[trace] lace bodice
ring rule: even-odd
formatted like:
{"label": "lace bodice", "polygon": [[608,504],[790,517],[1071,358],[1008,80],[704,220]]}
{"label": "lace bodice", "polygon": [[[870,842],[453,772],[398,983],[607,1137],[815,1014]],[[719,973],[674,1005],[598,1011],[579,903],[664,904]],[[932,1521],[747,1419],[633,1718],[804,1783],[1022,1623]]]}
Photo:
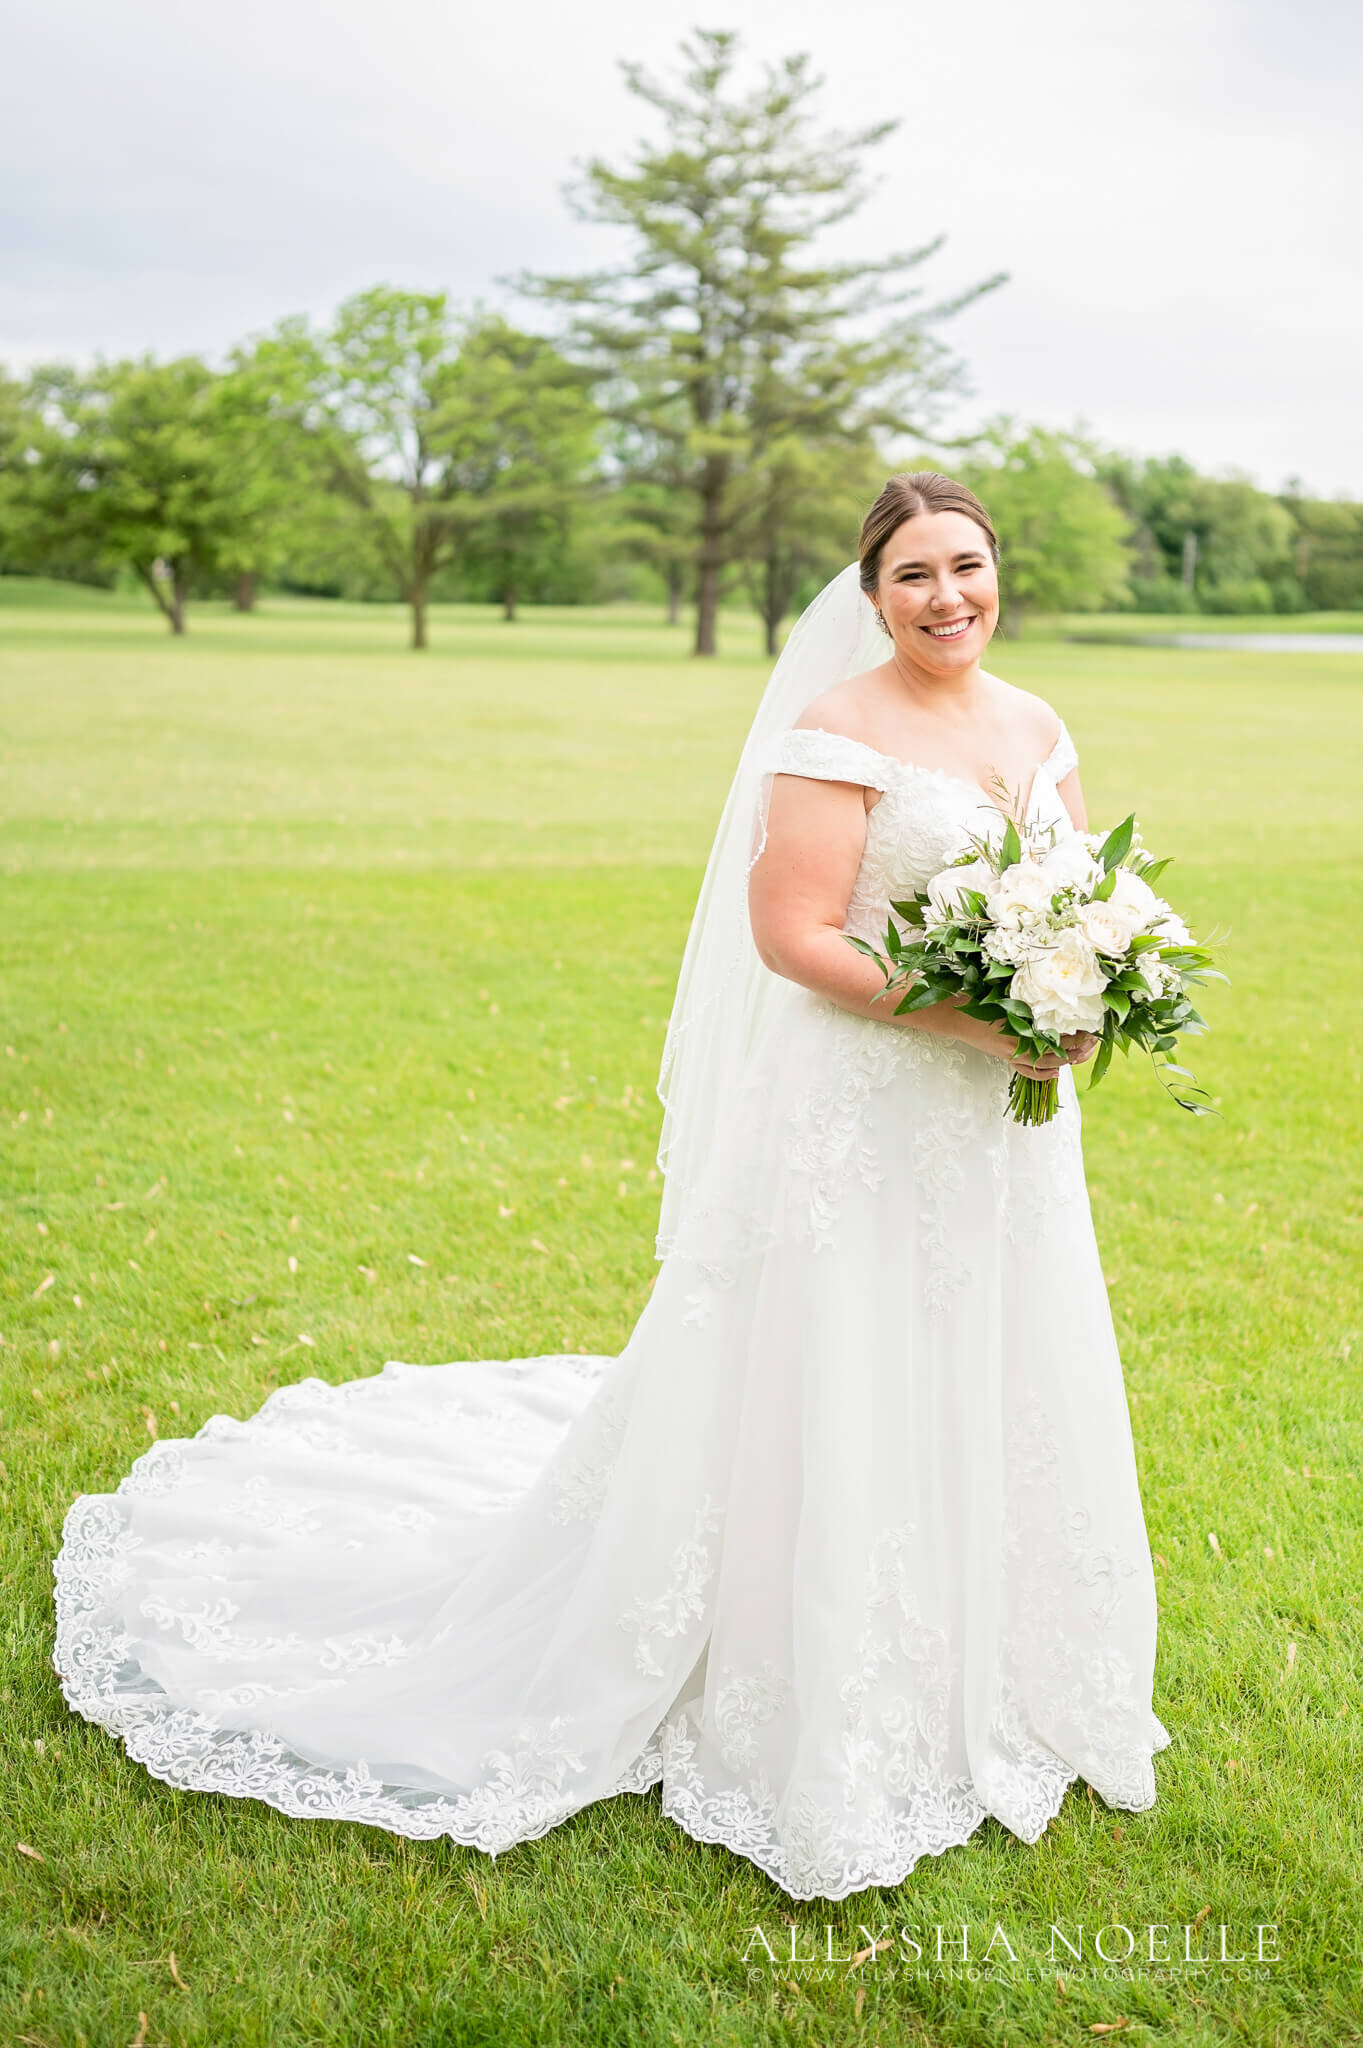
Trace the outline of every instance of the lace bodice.
{"label": "lace bodice", "polygon": [[[1002,830],[1002,815],[981,787],[970,781],[883,754],[861,742],[821,729],[791,728],[775,738],[764,762],[765,771],[855,782],[883,792],[868,815],[865,847],[849,902],[844,929],[866,939],[883,935],[889,902],[925,887],[932,876],[967,847],[967,833]],[[1064,724],[1048,758],[1036,769],[1028,796],[1028,816],[1065,833],[1074,829],[1056,785],[1078,764],[1077,752]]]}

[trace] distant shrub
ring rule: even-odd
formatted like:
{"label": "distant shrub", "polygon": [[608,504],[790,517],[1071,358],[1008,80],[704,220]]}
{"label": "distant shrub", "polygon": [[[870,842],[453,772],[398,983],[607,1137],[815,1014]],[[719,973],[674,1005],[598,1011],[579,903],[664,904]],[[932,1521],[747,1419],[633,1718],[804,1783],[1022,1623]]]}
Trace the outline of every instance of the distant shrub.
{"label": "distant shrub", "polygon": [[1203,592],[1201,598],[1202,608],[1205,612],[1226,615],[1270,614],[1275,609],[1273,591],[1268,582],[1261,578],[1254,577],[1221,583]]}
{"label": "distant shrub", "polygon": [[1270,584],[1275,612],[1281,614],[1299,613],[1311,608],[1305,592],[1295,576],[1285,575],[1273,579]]}
{"label": "distant shrub", "polygon": [[1151,577],[1133,577],[1130,584],[1133,600],[1132,609],[1138,612],[1160,614],[1192,613],[1198,609],[1195,597],[1179,579],[1165,574]]}

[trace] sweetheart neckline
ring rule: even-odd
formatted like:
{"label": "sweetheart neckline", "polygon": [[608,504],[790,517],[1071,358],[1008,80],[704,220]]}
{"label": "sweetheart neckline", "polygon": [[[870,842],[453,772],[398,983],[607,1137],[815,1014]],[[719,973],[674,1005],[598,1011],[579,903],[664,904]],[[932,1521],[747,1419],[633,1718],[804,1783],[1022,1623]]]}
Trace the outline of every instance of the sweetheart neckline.
{"label": "sweetheart neckline", "polygon": [[[862,748],[876,758],[909,773],[934,777],[958,787],[974,791],[980,797],[982,805],[992,809],[1005,819],[1010,815],[991,799],[980,784],[972,779],[952,775],[949,771],[921,764],[882,752],[866,743],[821,727],[802,729],[820,732],[826,736],[843,739],[849,744]],[[1048,755],[1032,772],[1026,800],[1021,809],[1022,818],[1029,816],[1039,780],[1055,758],[1067,736],[1067,729],[1062,720],[1060,732]]]}

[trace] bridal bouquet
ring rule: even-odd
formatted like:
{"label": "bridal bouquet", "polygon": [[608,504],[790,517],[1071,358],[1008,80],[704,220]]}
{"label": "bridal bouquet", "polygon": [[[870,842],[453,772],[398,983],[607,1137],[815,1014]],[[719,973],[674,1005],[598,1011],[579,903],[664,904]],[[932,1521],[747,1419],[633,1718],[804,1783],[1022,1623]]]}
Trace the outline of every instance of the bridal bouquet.
{"label": "bridal bouquet", "polygon": [[[1170,1097],[1193,1114],[1215,1114],[1188,1070],[1170,1061],[1178,1035],[1207,1029],[1188,995],[1190,983],[1227,978],[1211,969],[1212,955],[1152,886],[1170,861],[1152,859],[1142,850],[1133,813],[1107,835],[1073,833],[1057,838],[1054,827],[1018,826],[1010,817],[998,840],[971,834],[969,850],[931,879],[926,891],[890,906],[906,927],[902,935],[889,920],[883,952],[849,933],[848,942],[878,963],[886,977],[886,992],[905,989],[896,1016],[956,997],[967,1014],[1004,1027],[1031,1059],[1062,1050],[1061,1034],[1099,1034],[1090,1086],[1102,1080],[1115,1049],[1146,1048]],[[1013,1074],[1008,1103],[1015,1121],[1031,1125],[1049,1122],[1058,1107],[1058,1081]]]}

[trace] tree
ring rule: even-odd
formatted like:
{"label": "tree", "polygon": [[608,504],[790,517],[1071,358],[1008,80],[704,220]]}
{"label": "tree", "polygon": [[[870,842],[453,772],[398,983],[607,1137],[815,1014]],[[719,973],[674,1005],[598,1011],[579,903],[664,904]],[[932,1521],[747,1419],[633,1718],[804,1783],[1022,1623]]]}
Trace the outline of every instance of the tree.
{"label": "tree", "polygon": [[589,410],[582,377],[542,342],[493,317],[455,318],[444,294],[415,294],[378,286],[344,302],[329,332],[315,336],[303,321],[287,320],[257,353],[258,364],[277,381],[276,408],[303,424],[330,488],[350,504],[382,565],[411,611],[413,649],[427,645],[427,610],[432,579],[466,551],[471,530],[499,518],[504,550],[525,539],[531,520],[565,504],[583,462]]}
{"label": "tree", "polygon": [[597,466],[599,417],[588,391],[589,379],[542,338],[523,333],[499,317],[487,315],[467,327],[440,412],[437,431],[463,499],[464,554],[470,568],[492,579],[509,623],[515,620],[518,597],[553,552],[566,550],[572,515],[581,503]]}
{"label": "tree", "polygon": [[632,481],[673,475],[693,501],[697,655],[715,654],[717,613],[726,569],[741,553],[742,478],[762,450],[758,394],[773,377],[798,385],[798,367],[810,353],[828,356],[837,337],[856,330],[900,432],[923,431],[936,398],[958,375],[931,328],[1003,278],[992,278],[950,302],[883,317],[923,295],[917,288],[888,289],[931,257],[943,239],[872,261],[816,264],[807,253],[814,237],[855,210],[865,196],[860,159],[898,125],[887,121],[854,133],[814,134],[807,109],[819,86],[804,55],[789,57],[748,94],[732,87],[738,39],[730,32],[698,31],[682,44],[683,74],[676,91],[632,65],[622,66],[629,89],[663,117],[664,140],[640,145],[632,166],[620,172],[593,158],[569,200],[581,217],[627,230],[634,244],[630,262],[575,277],[522,275],[518,288],[564,309],[567,348],[593,369],[626,441],[625,472]]}
{"label": "tree", "polygon": [[260,582],[280,575],[291,552],[309,538],[324,548],[335,543],[328,531],[327,470],[312,437],[306,433],[298,414],[305,391],[300,379],[301,364],[267,340],[234,348],[218,389],[219,444],[235,485],[238,516],[219,550],[218,567],[237,611],[253,610]]}
{"label": "tree", "polygon": [[1298,608],[1302,602],[1297,534],[1300,521],[1289,502],[1260,491],[1245,476],[1202,477],[1186,459],[1176,456],[1144,460],[1107,456],[1099,464],[1100,473],[1136,524],[1135,599],[1142,609],[1264,610]]}
{"label": "tree", "polygon": [[675,459],[676,442],[659,442],[649,463],[632,462],[618,440],[610,455],[616,482],[611,495],[614,543],[624,554],[650,564],[661,577],[667,594],[667,624],[674,626],[680,622],[682,602],[695,549],[695,507],[683,468]]}
{"label": "tree", "polygon": [[351,505],[376,553],[411,611],[413,648],[426,647],[426,610],[430,579],[456,551],[460,529],[450,501],[458,492],[433,428],[459,348],[444,294],[414,294],[377,286],[344,302],[329,333],[315,337],[302,320],[285,321],[260,356],[280,369],[280,402],[305,423],[330,486]]}
{"label": "tree", "polygon": [[993,423],[985,438],[993,454],[983,462],[964,465],[961,474],[987,506],[1000,538],[1002,558],[1000,573],[1005,631],[1020,637],[1027,611],[1094,610],[1129,598],[1127,540],[1131,529],[1127,517],[1095,473],[1098,454],[1081,436],[1034,427],[1022,430],[1004,418]]}
{"label": "tree", "polygon": [[0,573],[28,569],[34,559],[32,510],[29,471],[36,458],[36,445],[42,433],[41,423],[33,409],[29,390],[23,383],[0,370]]}
{"label": "tree", "polygon": [[792,431],[766,443],[749,476],[745,514],[739,525],[746,583],[755,609],[763,621],[767,654],[777,654],[781,622],[800,607],[802,595],[845,565],[851,552],[847,536],[856,532],[866,506],[884,480],[884,464],[869,441],[809,440]]}
{"label": "tree", "polygon": [[1302,603],[1316,609],[1363,609],[1363,505],[1345,500],[1313,500],[1296,491],[1285,491],[1280,502],[1296,523],[1291,562],[1294,580],[1302,593]]}
{"label": "tree", "polygon": [[149,357],[100,366],[86,374],[58,365],[35,372],[31,389],[37,424],[23,478],[25,546],[31,560],[51,562],[73,548],[102,565],[128,565],[138,574],[175,635],[184,634],[186,601],[196,577],[215,570],[224,547],[244,516],[242,497],[223,427],[221,379],[195,356],[158,364]]}
{"label": "tree", "polygon": [[1188,488],[1198,477],[1193,465],[1180,456],[1142,460],[1110,452],[1099,459],[1096,472],[1132,521],[1130,586],[1136,609],[1160,612],[1197,610],[1194,584],[1199,540],[1188,524]]}
{"label": "tree", "polygon": [[1210,610],[1271,610],[1273,579],[1291,573],[1292,546],[1296,529],[1291,514],[1271,496],[1257,489],[1248,478],[1233,476],[1218,478],[1193,476],[1171,509],[1196,540],[1195,590],[1202,606]]}

